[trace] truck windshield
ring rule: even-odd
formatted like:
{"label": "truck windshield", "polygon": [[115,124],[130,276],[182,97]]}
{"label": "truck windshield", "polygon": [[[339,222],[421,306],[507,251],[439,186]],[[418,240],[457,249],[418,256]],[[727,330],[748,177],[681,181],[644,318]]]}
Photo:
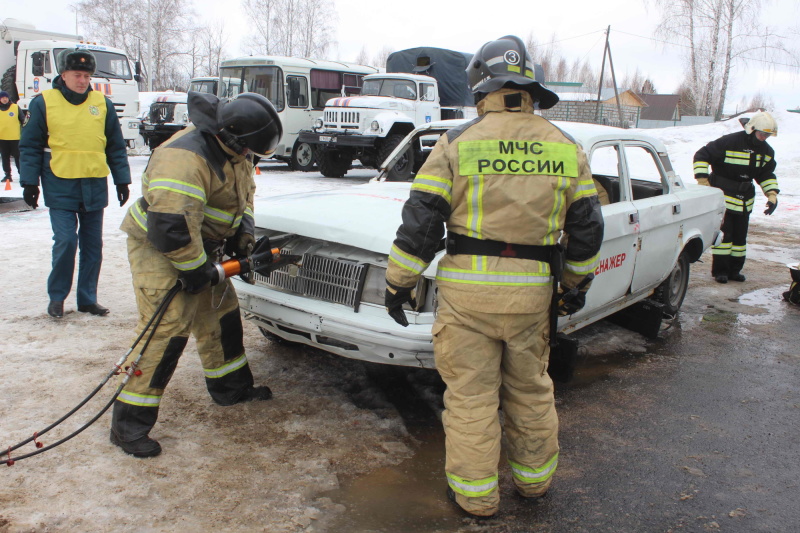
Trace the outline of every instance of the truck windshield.
{"label": "truck windshield", "polygon": [[365,80],[361,92],[362,95],[386,96],[414,100],[417,98],[416,86],[414,82],[409,80],[403,80],[386,78],[388,79],[373,79]]}
{"label": "truck windshield", "polygon": [[192,81],[189,87],[189,91],[193,91],[212,94],[212,95],[216,95],[217,81],[215,80],[208,80],[204,81]]}
{"label": "truck windshield", "polygon": [[229,92],[236,93],[240,86],[242,92],[254,92],[266,97],[274,104],[277,111],[282,111],[284,107],[284,97],[285,93],[283,79],[283,71],[277,66],[247,66],[245,67],[225,67],[220,69],[221,77],[226,78],[232,78],[228,88]]}
{"label": "truck windshield", "polygon": [[[94,50],[88,50],[96,57],[96,70],[94,76],[108,78],[129,80],[133,79],[128,59],[126,55],[109,52]],[[55,58],[65,48],[55,48],[54,52]]]}

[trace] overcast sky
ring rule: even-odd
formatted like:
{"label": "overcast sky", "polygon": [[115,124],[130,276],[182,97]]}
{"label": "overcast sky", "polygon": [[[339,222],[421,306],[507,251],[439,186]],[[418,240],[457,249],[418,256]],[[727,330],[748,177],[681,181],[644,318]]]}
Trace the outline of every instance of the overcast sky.
{"label": "overcast sky", "polygon": [[[364,45],[372,56],[386,45],[396,50],[420,46],[433,46],[473,53],[486,41],[511,33],[525,39],[531,32],[539,42],[547,41],[555,34],[561,52],[570,62],[586,57],[599,69],[603,55],[605,29],[611,25],[611,51],[618,82],[637,69],[652,79],[659,93],[675,92],[683,77],[683,48],[654,40],[652,35],[661,16],[656,8],[639,0],[579,0],[548,2],[537,0],[505,0],[501,2],[478,2],[474,0],[334,0],[338,16],[337,33],[338,49],[330,54],[331,59],[353,61]],[[725,111],[733,112],[743,97],[749,100],[757,91],[774,101],[779,109],[800,107],[800,75],[785,66],[754,62],[747,67],[736,67]],[[68,0],[36,0],[36,18],[26,6],[31,4],[20,0],[0,0],[0,19],[9,17],[26,20],[45,30],[75,33],[75,11]],[[198,14],[206,20],[224,19],[229,33],[228,56],[244,55],[241,39],[249,33],[246,19],[239,9],[237,0],[193,0],[193,4]],[[795,0],[763,0],[762,23],[791,38],[787,44],[799,50],[798,21],[800,17],[800,3]],[[84,31],[78,19],[78,33]]]}

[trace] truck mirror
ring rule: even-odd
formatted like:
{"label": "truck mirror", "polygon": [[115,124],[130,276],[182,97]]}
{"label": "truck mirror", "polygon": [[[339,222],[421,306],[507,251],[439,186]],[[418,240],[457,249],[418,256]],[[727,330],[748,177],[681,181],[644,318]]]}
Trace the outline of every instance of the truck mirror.
{"label": "truck mirror", "polygon": [[134,79],[137,83],[142,81],[142,77],[138,74],[134,74]]}
{"label": "truck mirror", "polygon": [[[137,60],[134,65],[135,67],[135,74],[140,77],[142,70],[141,62]],[[138,78],[136,81],[140,81]]]}
{"label": "truck mirror", "polygon": [[44,54],[41,52],[35,52],[31,55],[32,63],[32,74],[35,76],[44,76]]}

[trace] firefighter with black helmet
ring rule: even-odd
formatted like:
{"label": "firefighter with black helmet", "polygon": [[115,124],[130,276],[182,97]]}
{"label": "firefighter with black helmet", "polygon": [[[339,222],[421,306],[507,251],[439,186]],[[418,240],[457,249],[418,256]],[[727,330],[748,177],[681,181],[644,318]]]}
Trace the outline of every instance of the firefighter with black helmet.
{"label": "firefighter with black helmet", "polygon": [[215,274],[213,263],[225,255],[236,257],[249,255],[254,245],[254,157],[268,157],[275,149],[283,132],[276,110],[268,99],[256,93],[244,93],[231,100],[221,100],[210,94],[190,92],[188,98],[189,115],[193,125],[175,135],[154,151],[142,177],[142,197],[133,203],[121,226],[128,235],[128,252],[139,315],[137,333],[142,331],[169,290],[182,278],[186,290],[173,299],[140,361],[141,375],[133,375],[114,403],[110,439],[122,450],[137,457],[155,456],[161,452],[161,445],[148,435],[157,421],[160,401],[191,333],[195,338],[209,393],[217,404],[225,406],[253,400],[269,400],[273,394],[267,386],[255,386],[243,344],[243,331],[236,292],[229,279],[212,287],[211,281]]}
{"label": "firefighter with black helmet", "polygon": [[696,152],[694,159],[694,172],[697,182],[701,185],[717,187],[723,191],[726,209],[722,224],[723,242],[712,247],[712,275],[719,284],[733,281],[744,282],[747,278],[741,273],[746,257],[746,244],[750,214],[753,208],[755,197],[754,181],[759,185],[767,199],[765,214],[772,215],[778,204],[779,187],[775,173],[776,165],[774,150],[766,141],[771,136],[777,136],[778,130],[777,121],[767,112],[758,112],[744,124],[744,131],[725,135],[709,143]]}
{"label": "firefighter with black helmet", "polygon": [[[596,268],[603,232],[603,221],[586,155],[572,139],[553,124],[534,114],[534,109],[546,109],[558,103],[558,96],[544,86],[542,66],[533,64],[518,36],[508,36],[483,44],[467,67],[468,79],[478,107],[478,118],[448,131],[440,139],[415,178],[390,255],[385,304],[390,315],[403,326],[409,323],[402,306],[416,306],[414,289],[446,233],[446,252],[437,267],[438,307],[433,329],[435,364],[446,385],[443,421],[446,437],[446,475],[449,498],[472,516],[491,516],[499,509],[498,470],[502,431],[497,408],[504,410],[508,457],[517,491],[524,497],[537,498],[545,495],[557,465],[559,450],[552,381],[548,374],[550,305],[561,242],[566,244],[561,291],[572,290]],[[583,307],[587,286],[561,311],[572,314]]]}

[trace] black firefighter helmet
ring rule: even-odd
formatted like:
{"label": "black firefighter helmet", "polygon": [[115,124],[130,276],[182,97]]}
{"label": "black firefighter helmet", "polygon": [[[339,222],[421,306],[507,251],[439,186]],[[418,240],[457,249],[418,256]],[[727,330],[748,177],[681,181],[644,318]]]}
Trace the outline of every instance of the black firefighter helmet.
{"label": "black firefighter helmet", "polygon": [[70,48],[62,50],[58,55],[56,62],[59,74],[69,70],[84,71],[94,74],[96,67],[96,58],[91,52],[85,49],[77,48]]}
{"label": "black firefighter helmet", "polygon": [[558,96],[544,85],[544,71],[541,65],[533,63],[520,37],[509,35],[486,43],[476,52],[466,69],[470,88],[476,97],[476,102],[489,93],[505,87],[522,89],[528,92],[541,109],[548,109],[557,104],[559,100]]}
{"label": "black firefighter helmet", "polygon": [[265,97],[256,93],[242,93],[231,99],[220,99],[210,94],[191,91],[188,95],[188,111],[190,120],[201,131],[215,135],[227,146],[240,155],[247,149],[261,157],[269,157],[277,147],[283,132],[279,116],[272,103]]}

